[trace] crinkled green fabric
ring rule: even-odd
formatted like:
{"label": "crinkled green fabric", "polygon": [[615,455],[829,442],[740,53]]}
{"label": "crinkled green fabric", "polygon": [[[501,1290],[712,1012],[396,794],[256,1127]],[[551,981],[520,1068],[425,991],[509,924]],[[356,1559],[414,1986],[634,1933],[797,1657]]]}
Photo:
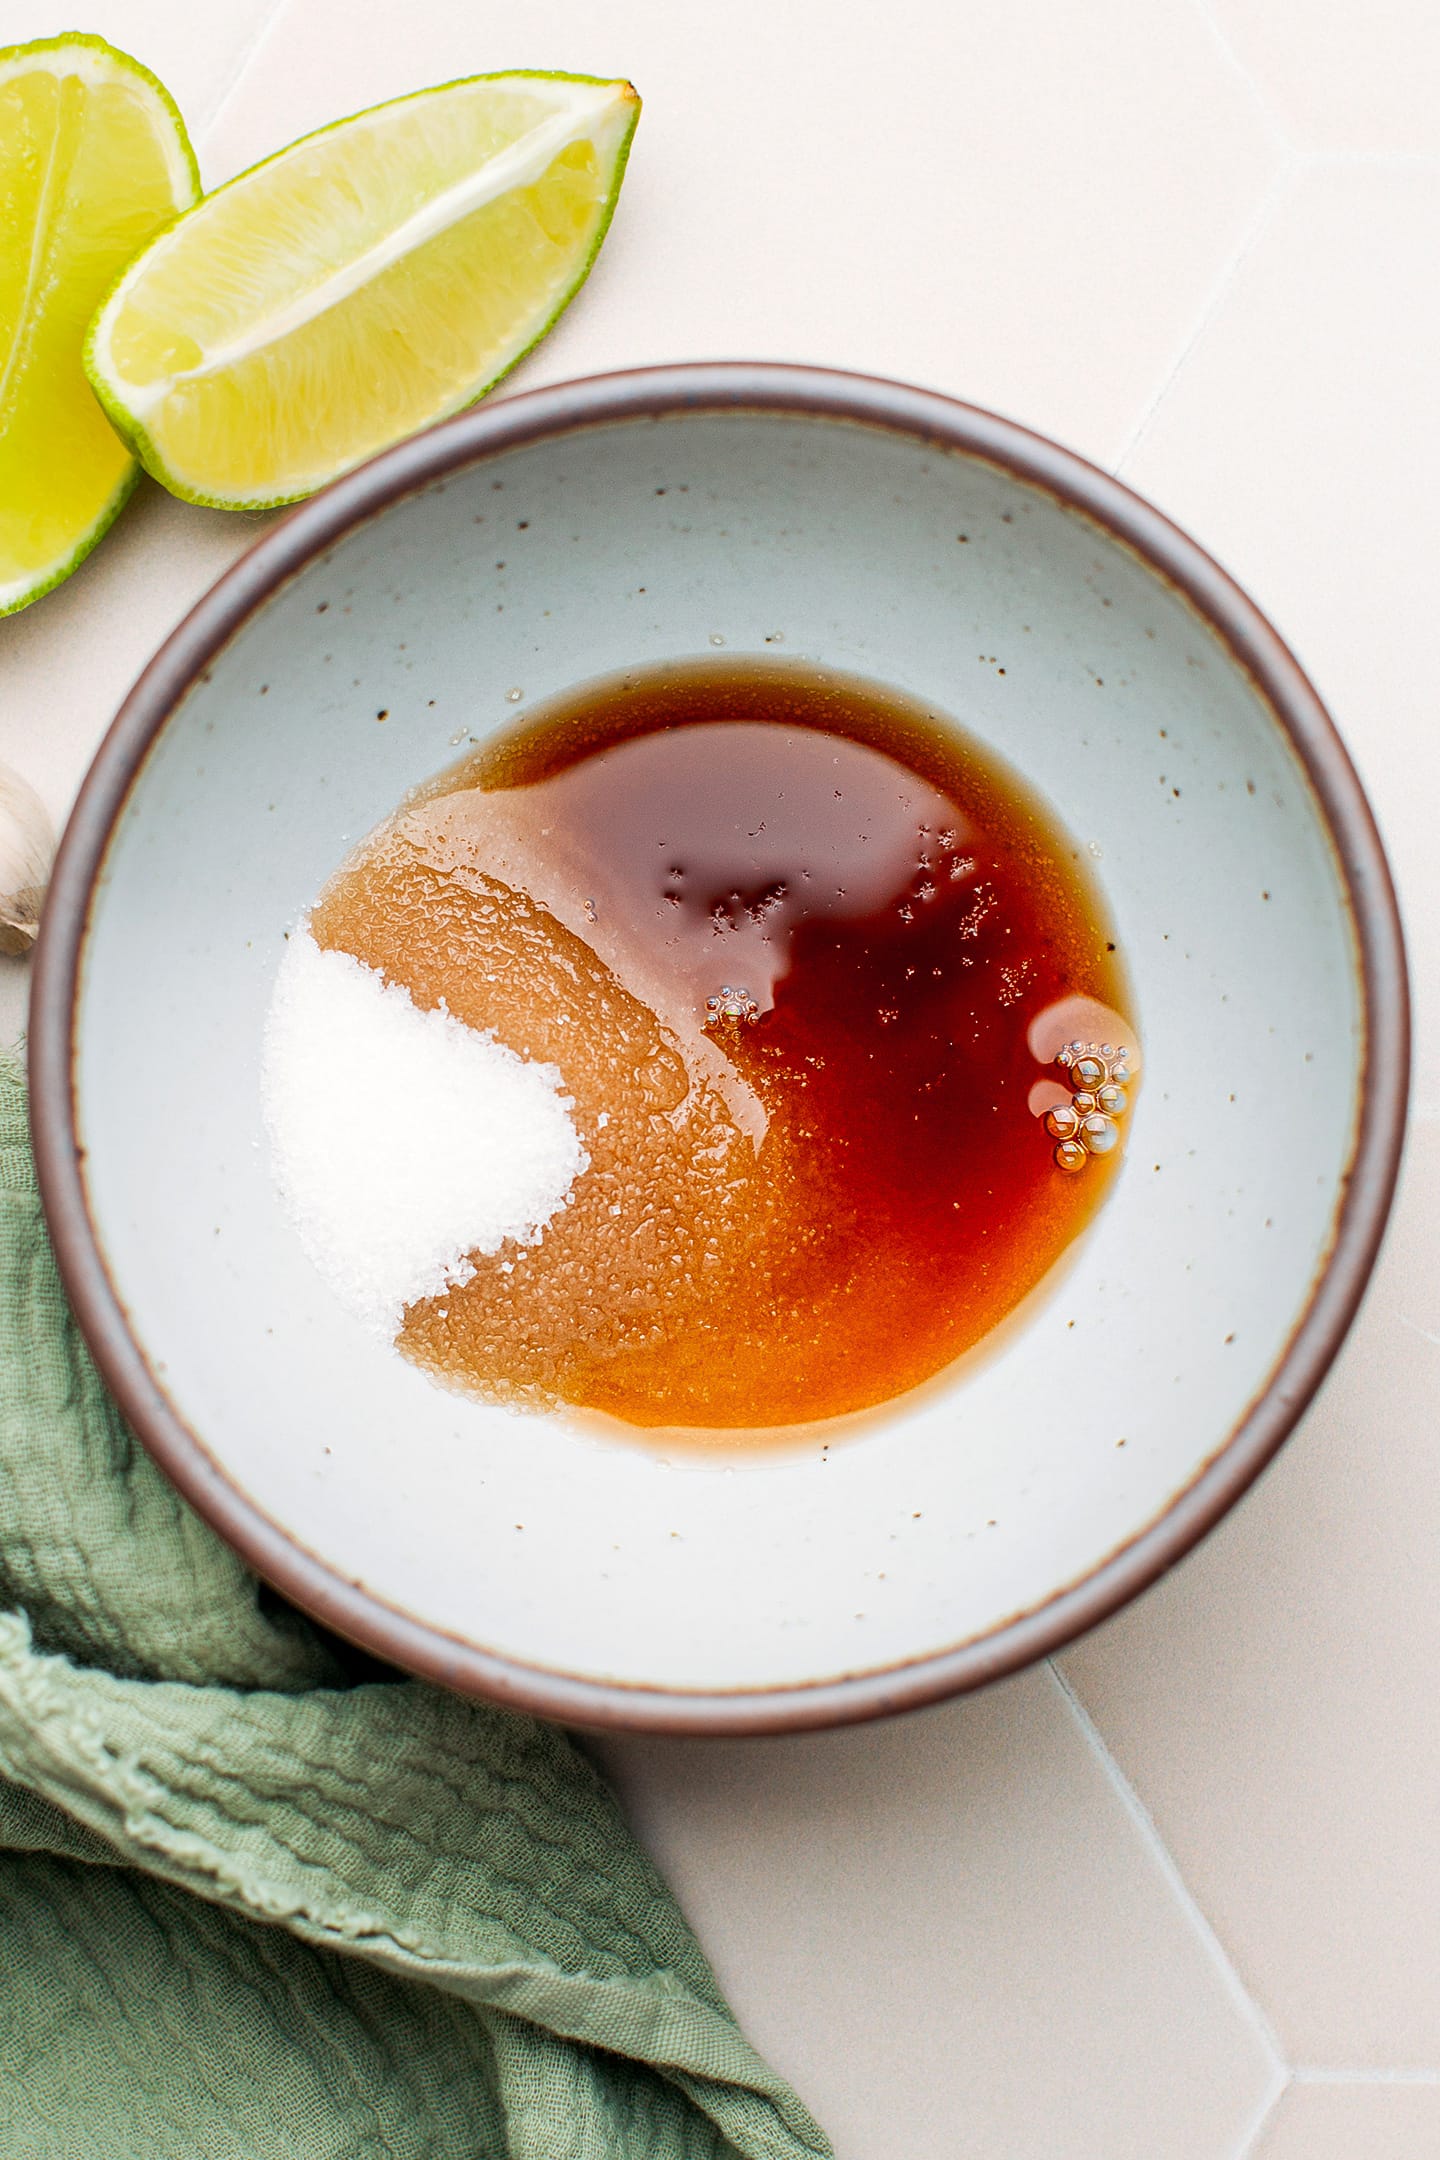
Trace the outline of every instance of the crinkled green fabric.
{"label": "crinkled green fabric", "polygon": [[403,1680],[377,1679],[269,1596],[175,1494],[134,1439],[98,1379],[64,1301],[36,1199],[20,1075],[0,1070],[0,2154],[7,2160],[754,2160],[804,2160],[830,2150],[804,2109],[738,2033],[691,1933],[592,1770],[558,1731]]}

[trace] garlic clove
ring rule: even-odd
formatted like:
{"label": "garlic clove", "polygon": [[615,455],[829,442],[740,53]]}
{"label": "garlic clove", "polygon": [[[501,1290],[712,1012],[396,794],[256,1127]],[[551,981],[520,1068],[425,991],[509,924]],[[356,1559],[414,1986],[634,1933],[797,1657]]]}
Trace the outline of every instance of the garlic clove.
{"label": "garlic clove", "polygon": [[17,957],[28,952],[35,940],[56,846],[54,830],[46,808],[30,784],[8,766],[0,765],[0,954]]}

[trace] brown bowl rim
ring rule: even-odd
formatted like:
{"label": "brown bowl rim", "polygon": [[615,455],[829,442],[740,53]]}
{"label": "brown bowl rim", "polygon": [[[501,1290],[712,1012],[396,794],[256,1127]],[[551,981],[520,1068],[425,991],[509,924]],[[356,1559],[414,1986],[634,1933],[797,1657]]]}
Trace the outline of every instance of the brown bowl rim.
{"label": "brown bowl rim", "polygon": [[[988,1684],[1060,1649],[1131,1600],[1197,1544],[1270,1462],[1318,1388],[1357,1311],[1385,1228],[1403,1147],[1409,1075],[1409,996],[1402,927],[1391,876],[1370,806],[1334,724],[1297,660],[1251,599],[1193,539],[1113,476],[1020,424],[930,390],[818,367],[731,361],[633,369],[549,386],[470,410],[387,451],[293,510],[224,574],[164,642],[120,708],[87,773],[58,852],[37,951],[29,1043],[32,1129],[39,1187],[63,1282],[98,1366],[151,1455],[188,1501],[273,1587],[334,1631],[382,1659],[449,1688],[573,1725],[682,1734],[760,1734],[833,1726],[919,1707]],[[727,1692],[695,1692],[604,1682],[534,1666],[464,1641],[396,1609],[299,1545],[237,1489],[172,1407],[128,1322],[88,1211],[74,1097],[77,988],[92,902],[113,827],[156,736],[203,668],[274,591],[355,527],[407,496],[489,456],[556,435],[683,412],[739,409],[857,423],[911,436],[984,460],[1047,492],[1107,530],[1189,600],[1252,677],[1308,773],[1349,896],[1359,950],[1366,1029],[1359,1131],[1335,1218],[1333,1240],[1301,1316],[1261,1391],[1193,1480],[1156,1519],[1080,1579],[982,1636],[903,1664],[818,1682]]]}

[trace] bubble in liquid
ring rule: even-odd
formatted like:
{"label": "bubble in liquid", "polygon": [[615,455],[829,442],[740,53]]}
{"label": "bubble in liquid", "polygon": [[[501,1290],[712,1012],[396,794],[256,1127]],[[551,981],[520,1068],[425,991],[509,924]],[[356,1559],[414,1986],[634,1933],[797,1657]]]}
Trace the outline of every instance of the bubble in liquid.
{"label": "bubble in liquid", "polygon": [[1086,1150],[1091,1154],[1102,1155],[1110,1153],[1118,1143],[1119,1135],[1118,1128],[1112,1120],[1099,1111],[1084,1116],[1080,1129],[1080,1136]]}
{"label": "bubble in liquid", "polygon": [[737,1020],[746,1025],[754,1024],[759,1019],[759,1004],[752,994],[743,987],[724,985],[719,992],[710,996],[706,1001],[707,1011],[713,1020]]}

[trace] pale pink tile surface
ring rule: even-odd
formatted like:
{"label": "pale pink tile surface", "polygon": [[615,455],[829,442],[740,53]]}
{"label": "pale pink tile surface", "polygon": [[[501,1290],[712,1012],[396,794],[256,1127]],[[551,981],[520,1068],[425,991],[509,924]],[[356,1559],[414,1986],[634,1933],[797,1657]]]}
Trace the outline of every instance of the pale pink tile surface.
{"label": "pale pink tile surface", "polygon": [[1329,2084],[1298,2083],[1289,2087],[1254,2150],[1254,2160],[1432,2160],[1440,2151],[1440,2084],[1374,2083]]}
{"label": "pale pink tile surface", "polygon": [[1368,1304],[1322,1398],[1259,1487],[1193,1557],[1146,1598],[1066,1655],[1064,1666],[1153,1815],[1184,1876],[1276,2028],[1291,2060],[1315,2065],[1440,2066],[1440,1598],[1435,1590],[1440,1524],[1436,1405],[1440,1402],[1440,1282],[1434,1262],[1440,1208],[1440,1127],[1426,1123],[1415,1131],[1397,1219]]}
{"label": "pale pink tile surface", "polygon": [[1206,2160],[1235,2151],[1270,2089],[1275,2071],[1262,2038],[1076,1723],[1054,1679],[1042,1670],[960,1705],[849,1733],[739,1744],[612,1739],[601,1750],[643,1834],[674,1884],[748,2030],[791,2075],[830,2131],[842,2160]]}
{"label": "pale pink tile surface", "polygon": [[335,40],[331,10],[310,0],[289,0],[205,150],[217,178],[342,111],[458,74],[522,65],[631,76],[647,101],[614,229],[584,302],[515,379],[515,386],[638,361],[733,355],[820,360],[911,377],[1023,416],[1103,459],[1116,454],[1140,405],[1165,377],[1278,161],[1268,122],[1190,0],[1116,0],[1085,10],[1061,0],[955,9],[949,0],[913,0],[888,14],[739,0],[707,12],[661,0],[537,0],[519,17],[509,0],[374,10],[362,35]]}
{"label": "pale pink tile surface", "polygon": [[1360,8],[1351,0],[1205,0],[1213,16],[1296,145],[1310,150],[1436,153],[1440,103],[1440,15],[1412,0],[1369,0]]}

